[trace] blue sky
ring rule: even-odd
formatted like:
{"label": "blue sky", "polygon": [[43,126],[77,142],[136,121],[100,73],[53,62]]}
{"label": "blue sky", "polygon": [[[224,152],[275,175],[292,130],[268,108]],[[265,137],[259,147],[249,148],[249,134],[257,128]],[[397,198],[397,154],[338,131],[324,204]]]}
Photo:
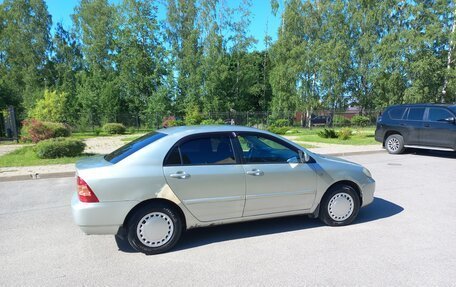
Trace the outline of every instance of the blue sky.
{"label": "blue sky", "polygon": [[[256,50],[264,50],[264,44],[263,40],[266,32],[266,23],[268,30],[268,35],[271,36],[274,42],[277,38],[277,30],[280,24],[280,16],[275,17],[272,13],[269,0],[252,0],[251,14],[250,34],[259,41],[258,42],[255,47]],[[58,22],[62,22],[65,28],[70,28],[72,24],[70,16],[73,12],[73,10],[79,1],[77,0],[46,0],[49,12],[52,16],[53,26]],[[226,0],[235,6],[241,0]],[[110,0],[110,2],[119,2],[119,0]],[[158,14],[164,15],[163,12]]]}

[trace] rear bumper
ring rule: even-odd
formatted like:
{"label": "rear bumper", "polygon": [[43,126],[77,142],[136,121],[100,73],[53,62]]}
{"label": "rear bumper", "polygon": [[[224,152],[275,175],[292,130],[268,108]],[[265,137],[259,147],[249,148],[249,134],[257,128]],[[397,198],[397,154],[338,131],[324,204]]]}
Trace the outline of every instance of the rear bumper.
{"label": "rear bumper", "polygon": [[383,143],[384,137],[384,131],[382,127],[378,125],[377,126],[375,133],[375,140],[379,142]]}
{"label": "rear bumper", "polygon": [[72,198],[71,205],[74,222],[78,225],[83,232],[87,234],[116,234],[118,230],[122,225],[127,215],[139,202],[133,201],[109,202],[87,203],[80,202],[75,192]]}

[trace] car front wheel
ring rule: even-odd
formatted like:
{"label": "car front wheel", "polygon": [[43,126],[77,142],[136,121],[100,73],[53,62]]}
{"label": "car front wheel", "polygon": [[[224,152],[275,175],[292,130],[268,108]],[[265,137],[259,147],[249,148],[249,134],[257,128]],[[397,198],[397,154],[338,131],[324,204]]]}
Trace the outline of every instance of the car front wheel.
{"label": "car front wheel", "polygon": [[127,228],[127,235],[128,241],[133,248],[148,255],[156,254],[166,252],[172,248],[178,241],[182,232],[182,223],[178,213],[174,211],[174,209],[164,205],[146,205],[136,211],[129,221]]}
{"label": "car front wheel", "polygon": [[385,142],[385,147],[387,151],[391,154],[399,154],[403,152],[404,150],[404,141],[402,136],[398,134],[393,134],[388,137]]}
{"label": "car front wheel", "polygon": [[320,205],[320,212],[319,216],[322,221],[326,224],[330,226],[338,226],[347,225],[351,223],[356,217],[359,211],[360,205],[360,201],[358,196],[355,190],[351,186],[343,184],[339,184],[330,188],[323,198],[323,199]]}

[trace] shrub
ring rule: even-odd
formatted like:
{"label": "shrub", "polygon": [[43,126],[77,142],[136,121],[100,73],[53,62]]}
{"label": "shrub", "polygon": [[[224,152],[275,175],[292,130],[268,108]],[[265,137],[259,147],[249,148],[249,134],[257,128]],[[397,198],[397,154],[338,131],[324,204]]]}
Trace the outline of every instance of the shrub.
{"label": "shrub", "polygon": [[283,127],[271,126],[268,128],[268,132],[269,131],[276,134],[282,135],[286,134],[286,132],[291,128],[289,127]]}
{"label": "shrub", "polygon": [[38,120],[34,119],[27,119],[22,122],[21,139],[24,141],[30,141],[34,143],[44,140],[57,137],[67,137],[71,135],[71,131],[69,127],[61,123],[47,122],[42,122]]}
{"label": "shrub", "polygon": [[80,155],[84,151],[85,145],[81,140],[64,138],[55,138],[41,141],[34,147],[34,151],[39,158],[49,158],[70,157],[74,157]]}
{"label": "shrub", "polygon": [[337,138],[338,136],[338,135],[334,129],[327,129],[325,128],[317,133],[318,135],[319,136],[323,138]]}
{"label": "shrub", "polygon": [[196,107],[195,107],[191,109],[186,113],[185,118],[184,120],[186,125],[197,125],[201,123],[203,119],[202,115],[200,113],[198,108]]}
{"label": "shrub", "polygon": [[335,115],[333,119],[333,125],[338,126],[347,126],[351,123],[349,119],[343,116],[337,115]]}
{"label": "shrub", "polygon": [[285,119],[278,119],[274,121],[273,120],[272,126],[279,127],[287,127],[289,124],[289,120]]}
{"label": "shrub", "polygon": [[346,140],[350,139],[351,135],[352,137],[353,131],[350,129],[348,128],[345,128],[341,129],[338,133],[338,138],[342,140]]}
{"label": "shrub", "polygon": [[64,120],[69,113],[68,109],[68,94],[63,92],[51,91],[46,89],[42,98],[38,100],[28,114],[30,117],[44,121],[58,122]]}
{"label": "shrub", "polygon": [[174,116],[170,116],[168,117],[164,117],[162,123],[162,127],[166,128],[168,127],[179,126],[183,126],[184,124],[185,123],[181,120],[176,119]]}
{"label": "shrub", "polygon": [[126,130],[125,126],[123,124],[117,123],[108,123],[103,126],[103,130],[109,134],[124,134]]}
{"label": "shrub", "polygon": [[369,117],[359,115],[355,115],[351,120],[351,123],[356,126],[364,127],[368,125],[369,125],[370,121]]}
{"label": "shrub", "polygon": [[50,128],[52,130],[54,139],[55,138],[62,137],[68,137],[71,135],[71,131],[70,127],[64,124],[60,123],[48,122],[43,123]]}
{"label": "shrub", "polygon": [[226,123],[221,119],[214,120],[212,119],[207,119],[202,121],[201,121],[200,125],[222,125]]}

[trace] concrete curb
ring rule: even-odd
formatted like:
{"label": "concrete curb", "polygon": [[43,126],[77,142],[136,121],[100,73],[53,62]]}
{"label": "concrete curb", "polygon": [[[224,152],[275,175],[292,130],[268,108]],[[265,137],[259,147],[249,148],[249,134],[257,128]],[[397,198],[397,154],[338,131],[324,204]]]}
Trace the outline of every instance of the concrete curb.
{"label": "concrete curb", "polygon": [[29,180],[46,179],[53,178],[57,178],[74,177],[75,175],[75,171],[71,171],[73,172],[65,172],[47,173],[32,175],[34,174],[24,175],[20,175],[4,177],[0,177],[0,182],[22,181]]}
{"label": "concrete curb", "polygon": [[[57,178],[74,177],[76,172],[72,171],[70,172],[59,172],[45,173],[33,175],[34,174],[23,175],[0,177],[0,182],[22,181],[29,180],[46,179],[53,178]],[[342,156],[363,155],[381,153],[387,152],[384,150],[372,150],[370,151],[359,151],[343,152],[327,153],[322,155],[335,156]]]}

